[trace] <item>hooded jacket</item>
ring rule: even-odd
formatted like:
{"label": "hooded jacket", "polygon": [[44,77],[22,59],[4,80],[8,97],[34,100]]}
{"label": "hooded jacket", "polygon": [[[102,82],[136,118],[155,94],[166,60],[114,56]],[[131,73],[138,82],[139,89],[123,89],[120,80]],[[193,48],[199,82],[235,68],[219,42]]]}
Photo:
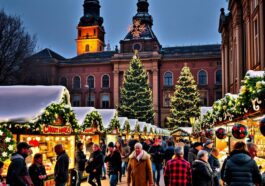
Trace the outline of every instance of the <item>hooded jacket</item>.
{"label": "hooded jacket", "polygon": [[255,161],[251,158],[247,152],[235,150],[231,152],[231,156],[230,157],[227,161],[224,172],[224,181],[230,186],[239,186],[237,185],[244,186],[253,186],[256,184],[254,183],[260,184],[261,182],[261,175],[259,171],[258,167]]}
{"label": "hooded jacket", "polygon": [[8,168],[7,177],[7,184],[9,184],[11,186],[26,186],[26,184],[23,180],[22,177],[25,176],[29,176],[29,174],[26,165],[25,161],[25,157],[22,154],[18,153],[14,153],[11,157],[11,163]]}

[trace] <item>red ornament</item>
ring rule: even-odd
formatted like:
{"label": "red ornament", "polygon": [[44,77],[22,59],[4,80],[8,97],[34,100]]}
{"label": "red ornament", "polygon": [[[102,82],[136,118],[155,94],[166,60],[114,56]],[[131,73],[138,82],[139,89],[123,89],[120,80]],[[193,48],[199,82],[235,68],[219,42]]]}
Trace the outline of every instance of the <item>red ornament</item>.
{"label": "red ornament", "polygon": [[242,139],[246,137],[248,133],[247,128],[247,127],[241,124],[235,124],[232,129],[232,135],[237,139]]}
{"label": "red ornament", "polygon": [[29,145],[31,145],[33,147],[38,147],[39,143],[36,139],[31,140],[29,141]]}
{"label": "red ornament", "polygon": [[225,139],[227,135],[226,130],[224,128],[221,128],[217,129],[215,133],[216,133],[216,137],[219,139]]}
{"label": "red ornament", "polygon": [[261,134],[264,136],[265,136],[265,118],[263,118],[260,122],[260,126],[259,126]]}
{"label": "red ornament", "polygon": [[214,134],[212,129],[207,129],[205,133],[205,136],[210,139],[213,138]]}

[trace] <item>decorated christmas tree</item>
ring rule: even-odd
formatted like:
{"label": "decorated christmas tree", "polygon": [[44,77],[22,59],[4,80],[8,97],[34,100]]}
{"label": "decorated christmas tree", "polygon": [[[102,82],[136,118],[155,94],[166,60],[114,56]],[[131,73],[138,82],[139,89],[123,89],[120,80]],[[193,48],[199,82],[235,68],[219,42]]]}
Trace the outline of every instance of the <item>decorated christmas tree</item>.
{"label": "decorated christmas tree", "polygon": [[176,85],[174,94],[171,98],[171,107],[170,111],[171,113],[169,119],[168,117],[170,128],[184,127],[191,126],[190,122],[190,118],[195,117],[195,118],[200,116],[200,112],[199,105],[200,101],[199,92],[198,92],[196,83],[192,74],[189,68],[186,65],[182,68],[180,76]]}
{"label": "decorated christmas tree", "polygon": [[129,69],[126,72],[124,78],[124,84],[121,88],[121,93],[119,111],[119,116],[127,117],[133,119],[138,119],[139,121],[143,121],[149,123],[154,123],[154,114],[152,98],[152,92],[149,86],[147,73],[144,69],[142,64],[138,56],[136,51],[130,63]]}

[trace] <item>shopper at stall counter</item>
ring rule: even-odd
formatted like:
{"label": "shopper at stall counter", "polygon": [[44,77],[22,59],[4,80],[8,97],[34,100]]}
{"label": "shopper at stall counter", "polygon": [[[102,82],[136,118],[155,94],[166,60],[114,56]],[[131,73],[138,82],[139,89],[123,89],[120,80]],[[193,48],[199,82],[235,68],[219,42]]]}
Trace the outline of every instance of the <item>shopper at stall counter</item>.
{"label": "shopper at stall counter", "polygon": [[29,185],[27,186],[32,186],[33,184],[28,172],[26,164],[25,159],[28,155],[31,147],[28,143],[24,142],[20,142],[17,146],[17,152],[12,155],[11,158],[11,162],[8,168],[7,177],[7,184],[9,184],[9,186],[24,186]]}
{"label": "shopper at stall counter", "polygon": [[63,144],[57,144],[54,148],[57,155],[57,159],[54,171],[54,174],[56,186],[65,186],[68,180],[69,161],[69,158],[64,149],[62,145]]}
{"label": "shopper at stall counter", "polygon": [[38,153],[37,152],[34,156],[32,165],[29,168],[29,173],[34,185],[35,186],[44,186],[44,181],[47,177],[46,171],[44,166],[43,163],[43,158],[42,154]]}
{"label": "shopper at stall counter", "polygon": [[85,169],[85,165],[87,161],[86,156],[83,151],[83,144],[82,142],[78,142],[77,145],[77,150],[75,154],[75,169],[77,173],[77,175],[76,186],[80,186],[82,181],[83,175],[83,173]]}

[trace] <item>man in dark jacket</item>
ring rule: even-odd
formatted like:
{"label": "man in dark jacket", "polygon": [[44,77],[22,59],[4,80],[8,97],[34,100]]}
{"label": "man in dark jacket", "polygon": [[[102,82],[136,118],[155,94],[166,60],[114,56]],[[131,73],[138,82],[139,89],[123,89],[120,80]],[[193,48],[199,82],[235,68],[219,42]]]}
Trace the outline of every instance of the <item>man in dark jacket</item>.
{"label": "man in dark jacket", "polygon": [[219,154],[219,150],[217,148],[213,148],[210,157],[209,155],[209,159],[208,161],[213,171],[217,176],[214,177],[214,186],[219,186],[220,184],[219,178],[220,176],[219,177],[220,169],[220,163],[218,159]]}
{"label": "man in dark jacket", "polygon": [[193,145],[193,146],[190,150],[188,154],[188,160],[191,165],[192,165],[193,161],[195,161],[197,159],[197,155],[200,149],[201,151],[203,147],[202,145],[203,144],[199,142],[195,142]]}
{"label": "man in dark jacket", "polygon": [[83,176],[83,173],[85,169],[85,164],[87,160],[85,155],[83,151],[83,143],[79,142],[77,144],[77,151],[75,155],[75,170],[77,171],[77,175],[76,186],[80,186]]}
{"label": "man in dark jacket", "polygon": [[260,185],[261,183],[261,175],[259,171],[258,167],[255,161],[256,160],[253,160],[249,154],[246,149],[246,144],[243,142],[237,142],[234,146],[234,150],[230,153],[230,157],[227,161],[224,171],[224,181],[230,186],[239,186],[237,185],[243,186],[247,186]]}
{"label": "man in dark jacket", "polygon": [[110,180],[110,186],[116,186],[118,182],[118,171],[120,170],[121,164],[121,157],[120,153],[116,150],[114,148],[114,143],[112,142],[111,141],[108,145],[108,153],[106,157],[105,158],[105,162],[108,163],[108,172]]}
{"label": "man in dark jacket", "polygon": [[204,145],[204,146],[203,150],[207,151],[210,155],[213,147],[213,141],[211,140],[207,140]]}
{"label": "man in dark jacket", "polygon": [[[89,164],[88,167],[89,167],[88,171],[89,175],[88,183],[92,185],[93,186],[101,186],[101,182],[100,178],[103,164],[103,155],[98,144],[93,144],[93,152],[89,160]],[[92,181],[95,179],[96,179],[97,185]]]}
{"label": "man in dark jacket", "polygon": [[174,154],[174,149],[173,144],[170,140],[168,143],[168,146],[165,152],[165,160],[166,164],[169,160],[171,160]]}
{"label": "man in dark jacket", "polygon": [[55,146],[55,151],[57,155],[57,160],[54,171],[54,174],[56,186],[65,186],[68,180],[68,176],[69,162],[69,158],[64,149],[63,148],[62,144],[59,144]]}
{"label": "man in dark jacket", "polygon": [[17,146],[17,152],[12,155],[11,159],[11,163],[8,168],[7,177],[7,184],[9,184],[11,186],[22,186],[31,185],[25,181],[25,179],[26,177],[30,179],[31,180],[26,166],[25,159],[28,156],[29,152],[29,148],[32,147],[25,142],[19,142]]}

